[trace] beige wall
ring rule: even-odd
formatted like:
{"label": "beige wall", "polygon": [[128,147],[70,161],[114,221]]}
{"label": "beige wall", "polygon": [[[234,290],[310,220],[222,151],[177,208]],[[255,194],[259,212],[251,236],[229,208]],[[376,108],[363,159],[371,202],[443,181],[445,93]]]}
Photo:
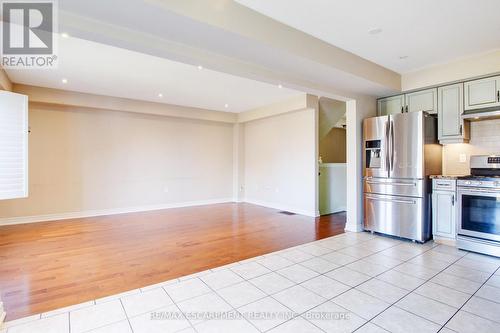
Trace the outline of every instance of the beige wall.
{"label": "beige wall", "polygon": [[[471,122],[471,141],[467,144],[455,144],[445,145],[443,149],[443,173],[450,175],[464,175],[469,174],[469,163],[471,155],[500,154],[500,119],[498,120],[488,120],[476,122]],[[460,162],[460,154],[466,154],[466,162]]]}
{"label": "beige wall", "polygon": [[0,67],[0,90],[6,90],[11,91],[12,89],[12,84],[4,69]]}
{"label": "beige wall", "polygon": [[327,134],[327,135],[319,140],[319,156],[321,156],[323,163],[346,163],[346,129],[342,128],[332,128]]}
{"label": "beige wall", "polygon": [[313,216],[317,215],[316,199],[316,109],[305,109],[263,119],[251,121],[244,124],[244,179],[245,201],[294,212]]}
{"label": "beige wall", "polygon": [[185,119],[105,110],[81,110],[76,107],[30,106],[29,119],[31,130],[29,156],[30,182],[29,199],[0,201],[0,218],[128,208],[227,199],[232,198],[233,136],[233,125],[227,123]]}
{"label": "beige wall", "polygon": [[401,85],[403,91],[411,90],[456,81],[487,75],[500,72],[500,50],[491,52],[453,61],[448,63],[429,67],[421,70],[403,74],[401,77]]}

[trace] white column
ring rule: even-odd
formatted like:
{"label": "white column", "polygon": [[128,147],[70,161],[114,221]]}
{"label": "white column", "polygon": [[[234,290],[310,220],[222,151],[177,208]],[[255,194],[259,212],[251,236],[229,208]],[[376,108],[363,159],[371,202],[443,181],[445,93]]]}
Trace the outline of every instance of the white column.
{"label": "white column", "polygon": [[244,199],[244,123],[237,123],[233,125],[233,202],[242,202]]}
{"label": "white column", "polygon": [[346,107],[347,133],[347,212],[346,231],[359,232],[363,230],[363,188],[362,179],[363,175],[362,140],[362,120],[376,115],[376,99],[369,97],[361,97],[354,100],[347,101]]}

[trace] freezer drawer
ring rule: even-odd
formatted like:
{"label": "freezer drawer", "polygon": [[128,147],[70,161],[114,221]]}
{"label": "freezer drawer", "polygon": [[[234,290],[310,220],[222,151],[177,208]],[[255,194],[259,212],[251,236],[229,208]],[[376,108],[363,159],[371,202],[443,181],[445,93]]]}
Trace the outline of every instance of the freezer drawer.
{"label": "freezer drawer", "polygon": [[427,240],[429,236],[429,227],[425,225],[423,215],[423,198],[417,198],[403,197],[365,193],[364,198],[364,203],[365,213],[364,224],[365,230],[377,232],[423,242]]}
{"label": "freezer drawer", "polygon": [[364,192],[368,193],[390,195],[395,195],[417,197],[422,197],[424,192],[424,181],[421,179],[397,179],[381,178],[367,177],[364,181]]}

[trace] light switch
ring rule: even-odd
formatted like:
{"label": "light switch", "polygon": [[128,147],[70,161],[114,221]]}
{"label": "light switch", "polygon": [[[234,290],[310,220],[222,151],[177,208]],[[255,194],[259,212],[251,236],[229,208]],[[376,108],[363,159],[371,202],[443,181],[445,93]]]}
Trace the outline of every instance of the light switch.
{"label": "light switch", "polygon": [[459,155],[459,162],[461,163],[465,163],[467,162],[467,158],[466,154],[462,154],[464,153],[460,154]]}

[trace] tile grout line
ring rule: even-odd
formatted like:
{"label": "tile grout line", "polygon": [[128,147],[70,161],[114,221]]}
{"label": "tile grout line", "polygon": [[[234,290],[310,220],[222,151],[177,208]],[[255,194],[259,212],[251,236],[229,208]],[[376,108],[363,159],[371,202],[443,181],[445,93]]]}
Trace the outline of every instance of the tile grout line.
{"label": "tile grout line", "polygon": [[[474,294],[446,321],[444,325],[439,324],[427,318],[425,318],[419,315],[405,309],[403,309],[396,305],[401,299],[407,296],[412,293],[426,283],[431,282],[431,279],[444,272],[448,268],[467,255],[465,254],[451,263],[428,279],[427,278],[426,282],[415,288],[403,297],[401,298],[391,305],[391,307],[394,306],[402,310],[412,314],[426,320],[441,326],[440,331],[444,328],[446,324],[450,321],[467,302]],[[430,300],[432,300],[448,306],[450,305],[437,300],[432,299],[426,296],[417,293],[417,295],[421,296]],[[369,321],[370,322],[377,317],[390,308],[390,306]],[[432,250],[435,247],[423,252],[422,254]],[[448,288],[447,286],[442,286]],[[455,290],[456,289],[450,288],[451,289]],[[410,260],[414,258],[410,258]]]}
{"label": "tile grout line", "polygon": [[[490,276],[487,280],[482,283],[480,288],[477,289],[475,293],[471,295],[463,305],[447,320],[445,324],[442,328],[444,328],[461,310],[475,295],[491,278],[491,277],[495,275],[496,272],[500,270],[500,268],[497,268]],[[492,321],[491,319],[485,318],[481,316],[474,313],[471,313],[465,310],[462,310],[468,313],[487,320]]]}
{"label": "tile grout line", "polygon": [[132,333],[134,333],[134,331],[130,322],[130,320],[126,310],[122,301],[122,298],[119,298],[120,304],[125,314],[127,321],[128,324],[130,328]]}
{"label": "tile grout line", "polygon": [[[278,292],[271,295],[269,296],[271,297],[278,302],[286,307],[286,306],[274,298],[273,295],[274,295],[283,291],[291,288],[295,286],[300,285],[305,282],[309,281],[320,276],[323,276],[327,278],[332,279],[336,281],[345,285],[343,282],[336,280],[325,275],[326,274],[335,270],[346,266],[355,262],[357,262],[366,258],[366,257],[374,255],[384,251],[390,248],[401,245],[397,243],[392,246],[390,246],[381,250],[374,252],[369,255],[365,257],[358,258],[352,257],[355,261],[341,265],[340,266],[329,271],[324,273],[318,273],[319,275],[309,279],[307,279],[298,284],[295,284],[294,286],[286,288]],[[346,285],[350,287],[349,289],[331,298],[326,299],[325,302],[320,303],[309,309],[299,314],[295,317],[282,323],[278,326],[285,324],[285,323],[294,319],[298,317],[300,317],[313,325],[317,327],[318,326],[305,318],[302,317],[302,315],[313,309],[322,305],[329,302],[332,302],[338,306],[339,306],[344,309],[348,312],[352,312],[352,311],[348,309],[343,307],[332,301],[335,298],[345,293],[366,282],[374,278],[375,277],[371,277],[367,280],[362,282],[355,286]],[[350,247],[356,246],[359,244],[353,244],[342,248],[340,248],[331,252],[324,254],[324,255],[340,251],[338,250],[344,249]],[[376,237],[372,237],[365,241],[360,242],[364,243],[374,239],[378,239]],[[358,315],[353,312],[354,314],[358,316],[364,320],[366,320],[366,319]],[[285,277],[279,273],[276,270],[275,273],[279,275]],[[308,269],[310,269],[304,266],[303,266],[299,263],[297,264],[301,266]],[[317,295],[319,295],[313,291],[310,290],[312,292]],[[360,327],[361,327],[365,325],[367,321]],[[379,274],[384,274],[387,270],[382,273]],[[321,257],[322,255],[318,256],[314,256],[317,257]],[[391,271],[392,268],[387,269]],[[323,331],[322,329],[318,327],[319,329]],[[304,287],[308,290],[309,290],[308,288]],[[423,253],[426,252],[425,250]],[[401,263],[402,264],[406,262]]]}
{"label": "tile grout line", "polygon": [[[242,314],[227,301],[214,289],[204,281],[201,278],[200,280],[220,298],[233,310],[242,315]],[[255,325],[243,316],[242,317],[242,318],[258,331],[261,331]],[[227,286],[225,287],[229,287],[238,284],[236,283]],[[254,302],[249,302],[251,303],[245,304],[247,305],[252,303]],[[193,329],[195,325],[193,323]],[[196,331],[198,332],[199,331],[195,328]],[[244,279],[243,277],[244,281],[247,281]],[[232,272],[235,274],[237,273]],[[261,298],[262,299],[266,297]],[[210,320],[205,321],[206,322]],[[220,288],[223,289],[225,288]]]}
{"label": "tile grout line", "polygon": [[[369,322],[379,327],[381,327],[372,321],[383,313],[389,309],[394,306],[402,310],[412,314],[428,321],[436,323],[432,321],[419,315],[413,313],[404,309],[402,309],[395,305],[397,303],[401,300],[407,296],[412,293],[423,285],[455,263],[463,257],[458,258],[447,266],[435,274],[431,277],[427,279],[421,279],[426,281],[415,288],[411,290],[375,316],[359,327],[356,331],[360,329],[361,327],[365,326]],[[428,249],[417,255],[407,259],[407,260],[402,262],[401,264],[397,265],[390,269],[377,275],[366,281],[356,286],[356,287],[366,282],[376,278],[390,270],[409,262],[409,261],[430,251],[439,246],[439,244]],[[416,264],[415,265],[422,267],[426,267]],[[412,275],[401,273],[405,275],[411,276]],[[396,287],[395,285],[388,282],[386,282]],[[379,299],[381,299],[375,296],[371,296]],[[425,297],[425,296],[418,294],[420,296]]]}
{"label": "tile grout line", "polygon": [[[183,316],[184,318],[188,323],[192,329],[196,332],[198,332],[198,331],[180,308],[178,305],[168,293],[164,287],[161,287],[167,295],[172,302],[178,310]],[[184,330],[187,328],[184,328],[177,331],[175,332],[178,332],[182,330]]]}

